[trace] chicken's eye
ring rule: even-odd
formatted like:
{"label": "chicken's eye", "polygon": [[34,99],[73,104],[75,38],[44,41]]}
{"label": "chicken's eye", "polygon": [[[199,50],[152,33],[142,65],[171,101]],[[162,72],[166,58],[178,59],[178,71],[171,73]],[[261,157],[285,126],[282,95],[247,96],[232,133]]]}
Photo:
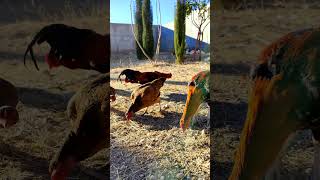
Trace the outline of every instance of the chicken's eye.
{"label": "chicken's eye", "polygon": [[195,82],[193,81],[192,81],[188,83],[188,86],[195,86]]}

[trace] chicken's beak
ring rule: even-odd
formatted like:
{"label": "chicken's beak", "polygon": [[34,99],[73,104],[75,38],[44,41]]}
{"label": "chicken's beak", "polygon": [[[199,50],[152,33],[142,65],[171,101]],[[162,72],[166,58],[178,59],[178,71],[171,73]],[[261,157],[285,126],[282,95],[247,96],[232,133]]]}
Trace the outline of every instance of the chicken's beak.
{"label": "chicken's beak", "polygon": [[2,118],[0,118],[0,127],[2,128],[6,128],[6,124],[7,120]]}
{"label": "chicken's beak", "polygon": [[73,158],[69,158],[63,162],[59,162],[56,167],[49,172],[51,175],[51,180],[65,180],[66,178],[74,167],[75,167],[77,163]]}
{"label": "chicken's beak", "polygon": [[49,58],[49,54],[46,54],[45,57],[45,62],[48,64],[50,71],[53,67],[50,62]]}
{"label": "chicken's beak", "polygon": [[180,126],[183,130],[184,131],[188,128],[191,121],[191,120],[196,113],[202,101],[201,98],[202,98],[202,94],[201,90],[194,86],[189,86],[188,94],[187,98],[186,103],[183,114],[180,120]]}
{"label": "chicken's beak", "polygon": [[[184,132],[187,128],[189,125],[189,124],[190,123],[186,124],[185,123],[180,121],[180,127],[183,131]],[[191,121],[186,121],[189,122]]]}
{"label": "chicken's beak", "polygon": [[0,108],[0,111],[2,111],[2,116],[0,118],[0,124],[3,128],[7,128],[12,126],[18,122],[19,120],[19,115],[17,110],[16,109],[16,108],[9,106],[5,106]]}
{"label": "chicken's beak", "polygon": [[45,55],[45,61],[48,65],[50,70],[53,68],[58,67],[61,65],[59,61],[60,60],[55,59],[57,58],[52,55],[50,55],[49,53]]}
{"label": "chicken's beak", "polygon": [[114,95],[112,95],[111,98],[111,102],[114,102],[116,100],[116,96]]}
{"label": "chicken's beak", "polygon": [[128,112],[127,111],[126,116],[127,121],[130,121],[133,115],[133,113],[132,112]]}
{"label": "chicken's beak", "polygon": [[0,118],[0,125],[4,126],[3,127],[3,128],[7,128],[12,126],[18,122],[18,119],[17,118],[13,119],[6,119]]}

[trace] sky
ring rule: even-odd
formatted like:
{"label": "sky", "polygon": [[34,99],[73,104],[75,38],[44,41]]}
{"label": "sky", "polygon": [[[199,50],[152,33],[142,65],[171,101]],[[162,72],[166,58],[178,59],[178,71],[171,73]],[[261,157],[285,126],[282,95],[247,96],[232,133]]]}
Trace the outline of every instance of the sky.
{"label": "sky", "polygon": [[[132,2],[134,6],[135,1],[133,0],[112,0],[110,2],[110,19],[111,23],[124,23],[129,24],[131,23],[130,6],[131,1],[133,1]],[[161,24],[164,25],[174,20],[175,0],[159,0],[160,4],[161,16]],[[156,14],[156,0],[151,0],[151,3],[153,11],[153,24],[159,24],[157,23]],[[134,15],[132,15],[133,19],[134,22]]]}

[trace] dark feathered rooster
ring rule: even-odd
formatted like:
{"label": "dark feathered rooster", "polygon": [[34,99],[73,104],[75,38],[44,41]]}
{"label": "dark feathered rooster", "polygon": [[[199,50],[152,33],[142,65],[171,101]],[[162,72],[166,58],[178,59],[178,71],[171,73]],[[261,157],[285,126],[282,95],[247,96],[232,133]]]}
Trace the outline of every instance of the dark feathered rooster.
{"label": "dark feathered rooster", "polygon": [[163,78],[171,78],[172,76],[172,74],[170,73],[162,73],[157,71],[151,72],[142,72],[129,69],[126,69],[122,71],[117,79],[121,81],[121,76],[123,75],[127,76],[125,78],[125,83],[131,82],[129,83],[135,83],[144,84],[152,81],[156,79]]}
{"label": "dark feathered rooster", "polygon": [[62,24],[51,24],[41,29],[35,36],[28,46],[24,55],[24,65],[25,63],[27,54],[30,52],[31,57],[37,70],[39,70],[33,51],[33,47],[36,43],[39,45],[46,41],[49,44],[51,48],[48,54],[45,55],[45,60],[48,65],[50,69],[56,67],[60,66],[64,66],[71,69],[80,69],[95,70],[100,72],[105,73],[109,71],[110,48],[110,34],[102,35],[97,33],[91,30],[87,29],[81,29],[69,26]]}

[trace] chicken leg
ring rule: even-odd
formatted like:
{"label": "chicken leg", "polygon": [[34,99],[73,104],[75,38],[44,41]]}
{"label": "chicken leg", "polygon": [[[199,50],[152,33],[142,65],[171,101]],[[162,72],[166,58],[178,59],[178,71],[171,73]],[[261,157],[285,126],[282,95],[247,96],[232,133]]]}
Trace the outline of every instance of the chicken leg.
{"label": "chicken leg", "polygon": [[148,109],[148,106],[145,111],[142,115],[142,116],[147,113]]}

